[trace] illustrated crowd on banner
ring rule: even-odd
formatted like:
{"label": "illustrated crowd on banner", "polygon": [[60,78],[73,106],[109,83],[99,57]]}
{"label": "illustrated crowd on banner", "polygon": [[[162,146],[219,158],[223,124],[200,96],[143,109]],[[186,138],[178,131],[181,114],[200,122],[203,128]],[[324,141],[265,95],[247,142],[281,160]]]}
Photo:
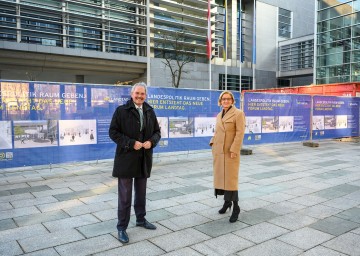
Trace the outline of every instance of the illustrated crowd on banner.
{"label": "illustrated crowd on banner", "polygon": [[[0,168],[20,166],[113,158],[115,146],[108,136],[108,129],[112,115],[117,106],[124,104],[130,97],[130,87],[31,82],[21,81],[0,81]],[[242,105],[246,118],[245,145],[299,141],[314,139],[323,139],[350,136],[359,136],[359,98],[299,95],[244,93]],[[209,140],[214,133],[216,116],[220,111],[218,100],[221,91],[149,87],[147,102],[155,109],[161,130],[161,139],[155,152],[167,152],[209,149]],[[239,109],[240,96],[239,92],[233,92]]]}

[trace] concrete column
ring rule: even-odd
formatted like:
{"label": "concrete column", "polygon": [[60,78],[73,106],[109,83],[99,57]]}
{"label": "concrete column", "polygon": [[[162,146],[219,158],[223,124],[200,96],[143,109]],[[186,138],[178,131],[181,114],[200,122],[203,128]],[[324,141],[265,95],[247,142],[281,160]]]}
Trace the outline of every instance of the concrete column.
{"label": "concrete column", "polygon": [[[101,45],[102,43],[102,52],[105,52],[106,50],[106,35],[107,31],[106,30],[106,26],[105,24],[107,19],[106,18],[105,1],[106,0],[102,0],[102,22],[101,26],[102,26],[101,30],[102,38]],[[106,17],[109,19],[110,19],[110,17]],[[109,21],[108,21],[109,23],[111,22]],[[109,27],[108,29],[110,29]]]}
{"label": "concrete column", "polygon": [[21,15],[20,8],[20,0],[16,0],[16,17],[17,15],[16,19],[17,35],[17,42],[20,43],[21,41],[21,24],[20,13]]}
{"label": "concrete column", "polygon": [[[136,38],[136,56],[139,56],[140,55],[139,50],[139,46],[138,46],[140,42],[138,35]],[[136,25],[139,25],[140,21],[139,23],[139,18],[140,17],[136,16],[135,21]],[[136,15],[139,15],[139,7],[136,6],[135,9]],[[136,30],[136,34],[139,34],[140,31],[137,28]]]}
{"label": "concrete column", "polygon": [[63,48],[67,48],[67,44],[68,38],[67,39],[68,31],[68,27],[67,23],[68,19],[68,16],[66,12],[67,6],[66,8],[66,3],[64,0],[62,3],[62,36],[62,44]]}
{"label": "concrete column", "polygon": [[[232,42],[230,43],[230,47],[228,51],[230,51],[229,57],[232,61],[232,66],[236,66],[237,56],[237,1],[231,1],[231,6],[228,5],[228,8],[231,9],[227,11],[231,12],[231,20],[229,20],[229,35],[231,39],[228,41]],[[230,16],[229,14],[228,17]]]}

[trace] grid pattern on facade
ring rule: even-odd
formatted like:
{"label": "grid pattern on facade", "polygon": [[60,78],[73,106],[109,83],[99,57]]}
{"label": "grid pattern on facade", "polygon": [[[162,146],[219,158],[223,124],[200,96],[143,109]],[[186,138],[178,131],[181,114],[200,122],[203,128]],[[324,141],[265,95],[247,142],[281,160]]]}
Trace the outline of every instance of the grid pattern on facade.
{"label": "grid pattern on facade", "polygon": [[225,9],[222,2],[222,4],[216,7],[216,13],[215,20],[216,18],[215,29],[215,50],[214,55],[217,57],[221,58],[223,57],[224,45],[224,31],[225,13]]}
{"label": "grid pattern on facade", "polygon": [[109,52],[141,56],[146,56],[146,10],[145,1],[90,0],[75,0],[71,1],[65,0],[28,0],[8,1],[0,0],[0,40],[59,47],[81,49],[96,51]]}
{"label": "grid pattern on facade", "polygon": [[278,33],[279,37],[287,38],[291,38],[292,25],[291,27],[292,22],[291,15],[291,11],[281,8],[279,8],[278,23]]}
{"label": "grid pattern on facade", "polygon": [[312,68],[313,66],[313,55],[314,51],[313,50],[314,40],[308,40],[292,44],[281,46],[279,50],[280,56],[280,64],[279,71],[291,71],[303,69]]}
{"label": "grid pattern on facade", "polygon": [[225,14],[225,10],[224,1],[218,0],[216,0],[215,3],[219,5],[216,7],[215,26],[215,56],[219,58],[223,58],[224,44],[224,32]]}
{"label": "grid pattern on facade", "polygon": [[[240,76],[238,75],[227,75],[227,85],[225,89],[225,74],[219,74],[219,90],[228,90],[239,91],[240,89],[239,82],[240,80]],[[241,81],[241,90],[250,90],[253,88],[252,83],[253,85],[253,81],[252,77],[246,76],[242,76]]]}
{"label": "grid pattern on facade", "polygon": [[[242,8],[240,8],[240,3],[238,3],[237,22],[237,29],[238,27],[237,34],[237,59],[239,59],[240,61],[240,55],[241,53],[241,61],[244,61],[244,35],[243,28],[245,11],[244,10],[244,4]],[[241,41],[241,50],[240,47],[240,39]],[[240,13],[241,10],[241,15]],[[241,21],[240,19],[241,17]]]}
{"label": "grid pattern on facade", "polygon": [[[146,0],[131,0],[127,1],[111,0],[21,0],[0,0],[0,40],[24,43],[107,52],[141,56],[146,56]],[[191,0],[183,1],[177,0],[173,1],[153,0],[151,4],[151,29],[152,44],[155,57],[162,57],[158,54],[165,49],[169,54],[175,51],[172,43],[177,35],[181,34],[180,42],[182,46],[181,50],[194,55],[194,61],[201,62],[206,62],[207,18],[207,1],[200,0],[196,1]]]}
{"label": "grid pattern on facade", "polygon": [[152,31],[154,35],[153,39],[154,43],[154,55],[161,58],[168,57],[178,59],[177,55],[191,55],[194,62],[206,62],[207,21],[206,17],[207,13],[207,1],[193,1],[189,0],[181,1],[170,1],[154,0],[153,13],[153,26]]}
{"label": "grid pattern on facade", "polygon": [[[253,20],[251,16],[247,13],[245,1],[242,1],[241,14],[241,30],[240,27],[240,1],[238,1],[236,11],[230,9],[230,5],[228,5],[228,13],[237,14],[236,25],[236,59],[239,60],[240,58],[240,40],[241,38],[242,57],[242,61],[253,61],[246,53],[250,53],[252,50],[252,35],[249,35],[249,31],[253,31]],[[224,31],[225,13],[224,0],[219,0],[221,1],[216,0],[217,6],[216,10],[215,37],[215,49],[214,53],[215,57],[222,58],[224,49]],[[232,51],[231,50],[231,44],[229,39],[228,46],[228,52]],[[230,25],[232,20],[229,18],[228,22],[228,26]],[[240,31],[242,36],[240,38]]]}
{"label": "grid pattern on facade", "polygon": [[[237,59],[239,59],[240,53],[240,37],[239,33],[242,32],[242,47],[243,61],[245,58],[245,52],[247,51],[246,47],[247,43],[251,45],[250,40],[246,40],[246,35],[244,31],[249,31],[253,29],[252,24],[252,19],[251,22],[245,19],[246,12],[246,8],[245,1],[242,1],[241,13],[242,27],[240,31],[239,27],[240,15],[239,9],[240,11],[240,1],[237,1],[237,6],[235,11],[231,9],[232,5],[228,3],[227,9],[228,17],[228,27],[232,26],[231,21],[232,23],[231,15],[237,15],[236,26],[236,53]],[[215,0],[217,5],[216,12],[215,35],[215,56],[221,58],[223,57],[224,45],[225,15],[225,11],[224,0]],[[228,52],[232,51],[231,50],[231,44],[229,39],[228,46]],[[228,32],[231,33],[231,31]]]}
{"label": "grid pattern on facade", "polygon": [[317,49],[316,72],[316,84],[360,81],[360,0],[344,1],[336,1],[318,0],[317,25]]}

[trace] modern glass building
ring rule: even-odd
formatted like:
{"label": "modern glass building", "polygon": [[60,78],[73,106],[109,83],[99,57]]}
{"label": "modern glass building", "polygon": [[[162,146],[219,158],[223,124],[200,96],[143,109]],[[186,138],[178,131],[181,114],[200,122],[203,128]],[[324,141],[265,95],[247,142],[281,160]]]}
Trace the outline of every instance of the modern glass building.
{"label": "modern glass building", "polygon": [[[10,64],[20,71],[22,67],[15,64],[23,59],[32,60],[23,68],[22,73],[32,74],[30,78],[48,80],[49,76],[55,80],[62,79],[51,74],[51,70],[62,70],[65,75],[61,78],[73,80],[71,72],[78,69],[76,76],[76,82],[84,82],[93,80],[95,75],[91,72],[96,70],[98,77],[112,77],[103,83],[111,81],[143,80],[146,75],[146,56],[162,58],[164,54],[171,54],[176,50],[171,46],[177,34],[181,33],[180,43],[182,52],[187,51],[192,57],[192,62],[206,63],[207,15],[207,1],[198,0],[172,1],[155,0],[150,2],[149,24],[147,24],[147,0],[0,0],[0,49],[7,59],[0,62],[0,69],[3,77],[15,77],[22,74],[12,74],[7,68]],[[147,35],[150,37],[150,48],[148,49]],[[89,70],[89,65],[94,65],[93,69]],[[150,35],[146,34],[149,25]],[[24,51],[29,56],[23,56]]]}
{"label": "modern glass building", "polygon": [[316,84],[321,84],[360,81],[360,0],[347,1],[343,0],[317,0],[317,26],[316,49]]}
{"label": "modern glass building", "polygon": [[172,55],[176,51],[183,53],[188,53],[191,57],[191,61],[196,62],[205,63],[206,61],[207,24],[207,1],[199,1],[195,0],[189,1],[170,1],[154,0],[151,7],[153,18],[152,30],[153,48],[153,57],[163,58],[165,56]]}
{"label": "modern glass building", "polygon": [[303,37],[289,39],[279,42],[278,52],[279,52],[279,63],[278,67],[277,76],[278,80],[277,87],[286,87],[308,85],[313,83],[314,52],[314,36],[315,35],[311,34]]}
{"label": "modern glass building", "polygon": [[[112,81],[132,79],[142,76],[146,68],[145,60],[140,59],[146,55],[146,8],[145,1],[86,0],[0,0],[0,53],[3,58],[0,63],[1,76],[7,78],[16,78],[34,80],[42,80],[84,82],[88,81],[99,82],[106,77],[110,77]],[[129,59],[125,56],[134,56]]]}
{"label": "modern glass building", "polygon": [[38,0],[8,0],[6,1],[0,1],[1,23],[1,28],[0,39],[13,42],[25,43],[48,46],[53,46],[76,49],[83,49],[95,51],[110,52],[132,55],[145,56],[146,37],[145,8],[144,4],[138,3],[128,3],[124,4],[119,1],[84,0],[80,1]]}

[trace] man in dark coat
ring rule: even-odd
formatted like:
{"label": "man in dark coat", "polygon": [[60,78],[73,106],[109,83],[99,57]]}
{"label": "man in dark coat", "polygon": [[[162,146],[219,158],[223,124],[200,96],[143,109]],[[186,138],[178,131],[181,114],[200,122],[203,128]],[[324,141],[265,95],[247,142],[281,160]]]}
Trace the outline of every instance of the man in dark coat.
{"label": "man in dark coat", "polygon": [[141,226],[147,229],[156,229],[156,226],[150,223],[145,219],[146,211],[146,188],[147,180],[150,176],[152,167],[153,148],[157,145],[161,137],[159,125],[153,108],[145,101],[147,94],[147,88],[145,83],[137,83],[132,87],[131,94],[131,99],[124,105],[117,107],[113,115],[109,130],[109,136],[117,144],[112,175],[118,178],[118,221],[117,225],[119,240],[126,244],[129,240],[126,230],[129,224],[131,208],[132,190],[133,182],[135,192],[134,207],[136,218],[136,225]]}

